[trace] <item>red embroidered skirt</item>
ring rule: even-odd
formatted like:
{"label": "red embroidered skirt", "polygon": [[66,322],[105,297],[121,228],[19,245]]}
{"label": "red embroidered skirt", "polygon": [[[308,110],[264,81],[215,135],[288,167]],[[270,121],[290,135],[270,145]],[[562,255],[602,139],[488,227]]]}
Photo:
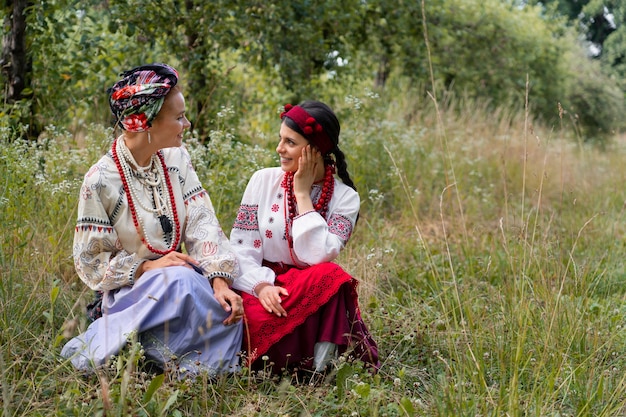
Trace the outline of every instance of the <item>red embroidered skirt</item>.
{"label": "red embroidered skirt", "polygon": [[353,349],[351,354],[376,368],[379,368],[378,351],[377,346],[362,320],[359,309],[356,288],[358,282],[343,270],[339,265],[332,263],[322,263],[302,270],[291,267],[284,268],[280,265],[265,265],[272,267],[277,274],[275,284],[288,290],[289,296],[283,298],[282,306],[287,312],[287,317],[279,317],[266,311],[255,296],[246,293],[242,294],[245,314],[244,348],[249,365],[256,369],[270,366],[274,372],[279,372],[291,366],[310,369],[312,365],[313,350],[315,343],[325,341],[337,344],[341,354],[349,348]]}

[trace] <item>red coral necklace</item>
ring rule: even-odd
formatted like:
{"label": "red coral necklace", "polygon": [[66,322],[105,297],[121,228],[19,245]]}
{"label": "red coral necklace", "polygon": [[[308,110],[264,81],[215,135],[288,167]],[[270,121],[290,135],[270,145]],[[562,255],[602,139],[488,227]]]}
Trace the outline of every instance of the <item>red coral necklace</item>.
{"label": "red coral necklace", "polygon": [[[112,155],[122,182],[135,228],[140,237],[142,242],[151,252],[162,255],[165,255],[177,249],[181,239],[180,226],[175,199],[171,183],[165,162],[161,150],[156,153],[159,165],[158,168],[159,174],[164,178],[169,198],[168,205],[171,209],[174,225],[174,238],[169,247],[165,250],[156,249],[149,241],[143,220],[137,213],[130,181],[132,180],[131,176],[129,163],[125,160],[122,162],[118,155],[117,146],[118,138],[113,142],[112,149]],[[171,231],[171,225],[165,215],[160,215],[159,219],[165,232]]]}
{"label": "red coral necklace", "polygon": [[[297,214],[297,203],[294,192],[293,184],[294,172],[285,172],[281,186],[285,189],[285,198],[286,202],[285,207],[285,234],[289,245],[290,251],[293,247],[293,237],[291,232],[293,221]],[[334,184],[333,167],[330,165],[326,165],[322,189],[318,199],[313,208],[325,219],[327,214],[329,203],[332,197],[334,190]]]}

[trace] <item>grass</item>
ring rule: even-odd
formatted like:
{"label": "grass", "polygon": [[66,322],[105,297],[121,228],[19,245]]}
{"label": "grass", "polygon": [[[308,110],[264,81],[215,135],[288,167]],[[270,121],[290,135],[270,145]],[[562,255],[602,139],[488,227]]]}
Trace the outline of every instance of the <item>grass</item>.
{"label": "grass", "polygon": [[[91,295],[75,276],[70,255],[78,189],[84,172],[106,149],[112,132],[94,124],[82,137],[53,127],[37,145],[4,141],[0,153],[0,224],[2,228],[0,252],[0,388],[2,416],[42,415],[237,416],[480,416],[610,416],[626,414],[625,359],[626,273],[624,266],[625,141],[619,137],[604,151],[585,146],[569,136],[567,127],[547,128],[530,121],[524,111],[491,110],[481,104],[455,99],[436,107],[433,102],[404,96],[382,97],[368,90],[337,105],[343,128],[341,143],[362,199],[362,214],[354,236],[338,261],[362,282],[359,288],[364,318],[379,344],[383,365],[378,375],[371,375],[357,363],[337,362],[332,378],[317,387],[247,371],[215,380],[181,381],[143,371],[141,346],[133,342],[98,376],[83,377],[58,355],[63,342],[87,323],[82,310]],[[205,148],[193,137],[187,141],[197,170],[211,196],[225,231],[229,232],[246,180],[257,167],[274,164],[272,131],[249,133],[243,117],[239,125],[219,128]],[[236,120],[236,110],[226,109],[230,120]],[[275,109],[257,109],[272,116]]]}

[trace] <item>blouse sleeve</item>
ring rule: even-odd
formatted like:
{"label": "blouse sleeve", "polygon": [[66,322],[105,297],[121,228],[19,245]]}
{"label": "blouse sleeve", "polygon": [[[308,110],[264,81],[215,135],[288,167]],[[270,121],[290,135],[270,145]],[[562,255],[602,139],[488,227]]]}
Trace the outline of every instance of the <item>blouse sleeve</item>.
{"label": "blouse sleeve", "polygon": [[351,235],[360,209],[360,199],[357,192],[346,186],[342,192],[334,195],[329,208],[328,222],[318,213],[314,211],[307,212],[295,217],[292,231],[294,252],[299,260],[309,265],[317,264],[334,260],[345,246]]}
{"label": "blouse sleeve", "polygon": [[85,176],[81,189],[78,206],[78,218],[74,236],[73,249],[73,255],[76,271],[83,282],[93,290],[106,291],[129,285],[133,285],[135,273],[138,267],[144,260],[122,249],[116,232],[112,224],[102,201],[106,186],[102,186],[103,172],[95,165]]}
{"label": "blouse sleeve", "polygon": [[186,208],[186,218],[183,239],[188,255],[200,262],[200,267],[207,278],[223,277],[232,283],[235,277],[239,272],[236,256],[227,237],[223,232],[208,193],[203,187],[191,163],[189,155],[183,147],[179,148],[183,154],[184,166],[180,166],[183,185],[184,201]]}
{"label": "blouse sleeve", "polygon": [[263,192],[262,183],[257,171],[251,178],[247,186],[230,235],[230,241],[237,254],[242,274],[234,281],[233,288],[243,291],[256,296],[255,287],[262,283],[274,284],[275,274],[273,270],[262,265],[263,257],[263,248],[258,219],[259,195]]}

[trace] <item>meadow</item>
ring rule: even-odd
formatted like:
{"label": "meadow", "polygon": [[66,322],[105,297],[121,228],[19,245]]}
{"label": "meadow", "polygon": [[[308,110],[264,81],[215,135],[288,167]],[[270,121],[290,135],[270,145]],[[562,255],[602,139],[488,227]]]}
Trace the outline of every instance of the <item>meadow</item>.
{"label": "meadow", "polygon": [[[97,122],[77,131],[51,125],[36,143],[3,141],[0,150],[0,390],[1,416],[607,416],[626,415],[626,271],[624,266],[626,183],[626,140],[618,135],[602,149],[581,142],[571,127],[572,116],[563,113],[554,127],[532,120],[524,104],[504,109],[462,99],[438,101],[426,97],[381,95],[365,90],[337,99],[336,109],[342,122],[341,144],[362,200],[361,217],[351,240],[337,262],[358,279],[362,313],[379,345],[383,367],[374,376],[347,358],[338,358],[326,380],[318,385],[247,371],[213,380],[178,381],[165,374],[153,373],[143,367],[141,346],[132,342],[100,375],[84,377],[58,356],[63,342],[87,325],[84,309],[92,295],[74,273],[71,249],[79,187],[84,173],[110,145],[113,132]],[[186,139],[195,166],[212,199],[225,232],[229,233],[246,181],[255,169],[277,163],[274,153],[278,109],[252,109],[244,114],[236,108],[225,108],[215,117],[223,121],[207,143],[189,134]]]}

